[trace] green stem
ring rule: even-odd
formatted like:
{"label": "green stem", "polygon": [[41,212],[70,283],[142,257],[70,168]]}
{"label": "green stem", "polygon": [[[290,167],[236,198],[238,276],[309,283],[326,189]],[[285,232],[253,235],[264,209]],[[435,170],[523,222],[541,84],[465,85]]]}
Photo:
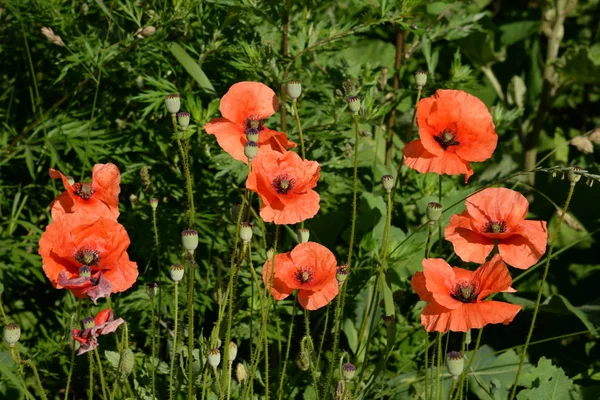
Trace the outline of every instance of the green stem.
{"label": "green stem", "polygon": [[19,369],[19,376],[20,376],[23,387],[25,399],[29,399],[29,394],[27,388],[23,366],[18,350],[13,346],[10,346],[9,349],[12,359],[18,367]]}
{"label": "green stem", "polygon": [[[413,113],[411,118],[411,122],[408,129],[405,141],[405,146],[410,140],[415,123],[416,119],[417,107],[422,95],[422,88],[418,88],[417,96],[413,110]],[[401,159],[397,167],[396,174],[396,178],[393,190],[391,190],[395,193],[398,187],[401,175],[401,169],[403,164],[403,160]]]}
{"label": "green stem", "polygon": [[442,348],[442,338],[443,334],[440,332],[438,332],[437,337],[437,356],[436,379],[436,400],[439,400],[441,396],[441,382],[440,378],[441,376],[440,372],[441,368]]}
{"label": "green stem", "polygon": [[227,400],[230,400],[231,389],[232,371],[232,367],[233,361],[229,361],[228,364],[228,370],[227,379],[228,383],[227,392]]}
{"label": "green stem", "polygon": [[429,400],[429,365],[428,367],[429,361],[429,345],[430,347],[429,338],[429,332],[426,331],[425,346],[425,353],[424,357],[425,367],[425,400]]}
{"label": "green stem", "polygon": [[462,398],[462,395],[465,382],[470,371],[478,351],[480,344],[483,331],[483,328],[480,328],[478,334],[476,341],[475,347],[471,354],[469,361],[466,368],[461,376],[461,382],[460,380],[459,390],[455,394],[454,399]]}
{"label": "green stem", "polygon": [[188,253],[188,262],[189,266],[188,271],[187,305],[188,323],[188,400],[193,400],[195,397],[194,390],[195,388],[193,374],[193,360],[194,338],[194,318],[193,301],[194,291],[195,269],[195,262],[194,255]]}
{"label": "green stem", "polygon": [[172,400],[174,399],[173,392],[173,375],[175,362],[177,351],[178,324],[178,283],[180,282],[175,282],[174,291],[174,328],[173,347],[170,367],[169,376],[169,399]]}
{"label": "green stem", "polygon": [[156,400],[155,370],[156,350],[156,326],[155,319],[156,321],[155,310],[155,304],[154,297],[150,298],[151,304],[151,331],[152,337],[151,360],[151,380],[152,396],[152,400]]}
{"label": "green stem", "polygon": [[93,395],[94,391],[93,386],[93,377],[94,373],[93,362],[93,357],[91,352],[88,352],[89,375],[88,390],[88,398],[89,400],[93,400]]}
{"label": "green stem", "polygon": [[319,347],[319,350],[317,354],[317,370],[318,368],[319,370],[321,357],[323,353],[324,344],[327,332],[328,327],[330,308],[328,303],[328,305],[326,310],[325,317],[324,326],[322,332],[321,339]]}
{"label": "green stem", "polygon": [[435,223],[434,221],[430,221],[428,224],[428,234],[426,242],[425,254],[424,258],[429,258],[430,251],[430,247],[433,231],[433,227]]}
{"label": "green stem", "polygon": [[104,399],[108,399],[108,397],[106,383],[104,376],[103,369],[101,361],[97,347],[95,350],[94,348],[94,353],[98,367],[99,374],[100,378],[102,391]]}
{"label": "green stem", "polygon": [[296,100],[294,100],[296,99],[292,100],[292,105],[298,130],[300,142],[301,155],[303,160],[306,158],[305,151],[304,141],[302,128],[301,125]]}
{"label": "green stem", "polygon": [[38,371],[34,363],[30,360],[24,360],[23,363],[31,368],[34,374],[35,379],[41,395],[42,400],[47,400],[47,397],[43,387],[42,384]]}
{"label": "green stem", "polygon": [[[67,380],[65,392],[64,400],[68,400],[68,397],[70,389],[70,385],[73,372],[75,363],[75,347],[73,342],[71,345],[71,357],[69,370]],[[78,299],[75,321],[79,321],[80,319],[81,307],[82,303],[81,299]]]}
{"label": "green stem", "polygon": [[208,381],[207,383],[209,372],[208,363],[206,363],[204,370],[202,387],[202,391],[201,400],[203,400],[205,399],[206,391],[208,385]]}
{"label": "green stem", "polygon": [[[442,220],[441,217],[438,221],[438,249],[441,255],[442,251],[443,242],[442,244],[443,235],[442,224]],[[440,174],[438,180],[438,202],[441,206],[442,204],[442,174]]]}
{"label": "green stem", "polygon": [[177,124],[177,119],[175,113],[172,116],[172,122],[176,139],[182,160],[182,166],[184,171],[184,175],[186,183],[186,187],[188,202],[188,229],[193,229],[195,222],[195,213],[192,182],[190,171],[189,162],[186,152],[182,143],[183,136],[180,138],[179,132]]}
{"label": "green stem", "polygon": [[295,317],[297,308],[297,303],[298,303],[296,299],[294,299],[293,304],[292,316],[291,320],[288,334],[286,350],[282,371],[281,373],[278,391],[278,399],[281,400],[283,395],[283,384],[285,376],[287,364],[289,357],[290,350],[293,330]]}
{"label": "green stem", "polygon": [[305,329],[305,334],[308,341],[310,343],[309,360],[310,369],[314,387],[316,399],[319,399],[319,393],[318,380],[316,374],[316,370],[315,365],[313,361],[314,347],[314,342],[312,338],[310,329],[309,312],[307,309],[304,309]]}
{"label": "green stem", "polygon": [[526,355],[527,349],[531,340],[532,335],[537,317],[545,283],[548,273],[552,254],[559,230],[563,222],[573,195],[576,183],[575,181],[571,182],[567,198],[558,221],[552,234],[545,266],[541,282],[540,283],[533,315],[526,340],[522,352],[514,383],[511,392],[509,399],[512,400],[515,396]]}
{"label": "green stem", "polygon": [[1,295],[0,297],[0,316],[2,316],[2,324],[4,325],[9,323],[9,320],[5,312],[2,302]]}

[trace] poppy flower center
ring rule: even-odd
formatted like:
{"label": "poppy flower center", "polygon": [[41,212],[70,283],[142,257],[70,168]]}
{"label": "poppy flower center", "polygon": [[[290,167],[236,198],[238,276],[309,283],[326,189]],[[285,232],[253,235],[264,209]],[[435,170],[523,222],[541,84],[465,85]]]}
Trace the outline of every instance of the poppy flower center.
{"label": "poppy flower center", "polygon": [[470,282],[466,282],[458,282],[455,287],[450,294],[455,299],[464,303],[470,303],[475,302],[478,295],[477,288],[475,284]]}
{"label": "poppy flower center", "polygon": [[456,134],[455,130],[450,128],[446,128],[436,136],[434,136],[434,140],[439,143],[443,150],[445,150],[449,147],[459,145],[459,143],[456,139]]}
{"label": "poppy flower center", "polygon": [[484,227],[483,231],[485,232],[483,233],[493,233],[491,234],[505,233],[506,231],[506,223],[503,221],[488,221]]}
{"label": "poppy flower center", "polygon": [[308,267],[303,267],[295,272],[293,278],[297,280],[299,284],[307,284],[312,282],[314,278],[314,272]]}
{"label": "poppy flower center", "polygon": [[246,119],[245,126],[245,130],[247,134],[249,130],[254,129],[258,131],[264,130],[264,126],[262,120],[257,117],[248,117],[250,118]]}
{"label": "poppy flower center", "polygon": [[86,183],[77,183],[73,185],[73,189],[75,193],[77,195],[85,200],[87,200],[94,194],[94,190],[92,186],[90,184]]}
{"label": "poppy flower center", "polygon": [[272,186],[278,194],[286,194],[293,190],[295,186],[295,179],[286,174],[282,175],[278,175],[272,182]]}
{"label": "poppy flower center", "polygon": [[77,250],[74,256],[75,260],[81,264],[88,267],[97,265],[99,261],[100,257],[99,252],[96,250],[81,248]]}

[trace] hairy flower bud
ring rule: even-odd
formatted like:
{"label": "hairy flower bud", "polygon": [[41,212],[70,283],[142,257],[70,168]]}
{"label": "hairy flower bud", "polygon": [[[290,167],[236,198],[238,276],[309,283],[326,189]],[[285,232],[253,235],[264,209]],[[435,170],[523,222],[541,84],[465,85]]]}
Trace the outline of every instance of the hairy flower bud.
{"label": "hairy flower bud", "polygon": [[193,253],[198,246],[198,232],[195,230],[188,230],[190,229],[182,231],[181,236],[182,234],[182,242],[183,246],[190,254]]}
{"label": "hairy flower bud", "polygon": [[145,289],[146,287],[146,292],[148,296],[150,299],[154,299],[156,295],[158,292],[158,283],[156,282],[151,282],[147,284],[146,283]]}
{"label": "hairy flower bud", "polygon": [[165,101],[165,105],[169,113],[174,116],[175,115],[179,112],[181,104],[180,103],[180,98],[178,94],[170,94],[166,96]]}
{"label": "hairy flower bud", "polygon": [[218,349],[210,349],[207,354],[208,362],[211,366],[212,368],[216,369],[219,365],[221,361],[221,357],[220,350]]}
{"label": "hairy flower bud", "polygon": [[157,198],[151,198],[150,201],[150,205],[153,210],[156,210],[159,202]]}
{"label": "hairy flower bud", "polygon": [[298,355],[296,362],[298,367],[299,368],[303,371],[307,371],[310,367],[310,361],[309,356],[305,351],[301,351]]}
{"label": "hairy flower bud", "polygon": [[183,265],[181,264],[173,264],[170,269],[170,275],[172,280],[176,282],[178,282],[183,278],[185,269]]}
{"label": "hairy flower bud", "polygon": [[240,226],[240,230],[239,233],[243,243],[248,243],[251,241],[253,234],[252,228],[252,224],[246,222],[242,222]]}
{"label": "hairy flower bud", "polygon": [[464,369],[465,360],[462,352],[458,351],[454,351],[447,353],[446,360],[446,367],[449,374],[455,379],[459,377],[462,373]]}
{"label": "hairy flower bud", "polygon": [[252,141],[248,141],[244,146],[244,153],[246,157],[250,160],[251,160],[257,156],[259,148],[257,143]]}
{"label": "hairy flower bud", "polygon": [[439,220],[442,214],[443,210],[443,209],[442,205],[436,202],[430,202],[427,206],[426,213],[427,217],[431,223]]}
{"label": "hairy flower bud", "polygon": [[19,341],[21,333],[21,330],[19,325],[15,323],[10,323],[5,326],[4,331],[4,337],[5,341],[9,344],[10,347],[14,347],[15,344]]}
{"label": "hairy flower bud", "polygon": [[426,85],[427,81],[427,72],[422,70],[419,70],[415,72],[415,80],[417,88],[421,89]]}
{"label": "hairy flower bud", "polygon": [[244,382],[247,378],[247,372],[245,367],[242,363],[238,363],[236,366],[236,378],[237,380],[240,384]]}
{"label": "hairy flower bud", "polygon": [[228,356],[229,362],[233,362],[235,359],[237,355],[238,349],[238,347],[236,343],[232,341],[230,341],[229,346],[229,352]]}
{"label": "hairy flower bud", "polygon": [[361,106],[361,101],[359,96],[352,96],[347,99],[348,106],[351,112],[353,112],[356,116],[360,110]]}
{"label": "hairy flower bud", "polygon": [[131,349],[127,348],[122,351],[122,357],[120,361],[120,373],[126,377],[130,375],[134,368],[135,360],[134,355]]}
{"label": "hairy flower bud", "polygon": [[140,30],[139,35],[140,35],[145,38],[152,36],[156,31],[156,28],[153,26],[148,26]]}
{"label": "hairy flower bud", "polygon": [[296,80],[292,80],[287,83],[286,90],[287,88],[287,93],[293,101],[296,101],[300,96],[302,92],[302,85],[300,81]]}
{"label": "hairy flower bud", "polygon": [[310,236],[310,232],[308,229],[304,228],[299,228],[296,233],[297,233],[297,239],[299,243],[305,243],[309,241]]}
{"label": "hairy flower bud", "polygon": [[46,27],[42,27],[41,30],[42,34],[52,43],[58,46],[63,47],[66,45],[64,43],[60,36],[56,35],[51,28]]}
{"label": "hairy flower bud", "polygon": [[393,176],[388,174],[389,175],[386,175],[382,176],[381,181],[382,179],[382,185],[386,192],[389,193],[391,192],[394,186],[394,178]]}

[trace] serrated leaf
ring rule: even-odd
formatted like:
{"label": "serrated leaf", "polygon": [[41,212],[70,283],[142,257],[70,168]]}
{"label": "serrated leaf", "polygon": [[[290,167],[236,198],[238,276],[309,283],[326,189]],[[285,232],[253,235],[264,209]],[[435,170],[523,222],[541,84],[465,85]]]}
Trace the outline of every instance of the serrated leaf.
{"label": "serrated leaf", "polygon": [[[507,351],[498,356],[494,355],[494,350],[490,347],[484,344],[478,351],[469,375],[469,386],[476,395],[481,399],[490,399],[490,394],[493,399],[507,399],[515,378],[517,369],[521,358],[512,350]],[[532,367],[525,363],[523,371],[528,371]],[[474,353],[471,351],[468,358]]]}
{"label": "serrated leaf", "polygon": [[187,51],[176,43],[170,43],[169,49],[174,56],[184,68],[200,86],[202,88],[208,93],[215,94],[215,90],[213,86],[208,78],[196,61],[187,53]]}
{"label": "serrated leaf", "polygon": [[531,368],[528,372],[523,374],[521,383],[531,388],[522,390],[517,397],[518,400],[548,400],[569,399],[574,398],[572,394],[574,387],[572,380],[568,378],[562,369],[552,365],[552,362],[544,357],[542,357],[535,368]]}

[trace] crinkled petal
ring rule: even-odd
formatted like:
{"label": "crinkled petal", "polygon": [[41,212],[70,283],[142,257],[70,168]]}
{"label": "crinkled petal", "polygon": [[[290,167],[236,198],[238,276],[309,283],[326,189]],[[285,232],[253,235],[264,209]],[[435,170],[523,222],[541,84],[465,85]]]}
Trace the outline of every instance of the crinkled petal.
{"label": "crinkled petal", "polygon": [[520,193],[510,189],[504,188],[487,188],[469,197],[466,201],[466,206],[468,213],[479,225],[483,226],[488,222],[500,222],[504,221],[509,232],[515,227],[525,220],[529,206],[527,199]]}
{"label": "crinkled petal", "polygon": [[446,263],[446,261],[440,258],[435,259],[429,258],[422,261],[423,269],[423,273],[425,277],[425,283],[427,291],[430,292],[435,302],[446,308],[453,309],[461,306],[463,303],[455,299],[451,296],[451,292],[454,288],[456,283],[455,275],[451,266]]}
{"label": "crinkled petal", "polygon": [[223,150],[231,155],[235,159],[247,163],[247,158],[244,153],[244,147],[246,140],[245,134],[243,128],[238,124],[232,122],[224,118],[214,118],[209,123],[204,126],[206,132],[215,136],[219,145]]}
{"label": "crinkled petal", "polygon": [[488,296],[493,293],[512,291],[511,289],[512,279],[507,268],[500,255],[496,254],[490,261],[480,266],[476,271],[474,277],[474,281],[479,292],[477,301],[483,301]]}
{"label": "crinkled petal", "polygon": [[280,270],[290,268],[295,268],[294,264],[291,260],[288,253],[284,253],[275,255],[275,270],[273,270],[273,260],[271,259],[265,261],[262,271],[263,282],[265,286],[271,293],[274,299],[281,300],[289,296],[295,289],[288,286],[286,284],[280,277],[281,273]]}
{"label": "crinkled petal", "polygon": [[445,229],[445,239],[452,243],[455,253],[464,261],[469,262],[484,263],[487,257],[494,248],[494,240],[486,237],[472,230],[472,220],[467,210],[459,214],[452,215],[449,223]]}
{"label": "crinkled petal", "polygon": [[335,278],[326,281],[326,284],[320,287],[318,291],[300,290],[298,293],[298,301],[302,307],[308,310],[315,310],[325,306],[331,302],[338,294],[339,284]]}
{"label": "crinkled petal", "polygon": [[407,166],[422,173],[435,172],[433,173],[453,175],[460,174],[465,174],[465,183],[474,174],[469,162],[463,160],[454,153],[445,151],[439,156],[429,152],[424,148],[420,140],[416,140],[407,144],[404,149],[404,161]]}
{"label": "crinkled petal", "polygon": [[267,118],[274,114],[277,110],[279,106],[279,101],[274,91],[267,86],[259,82],[254,82],[247,81],[237,83],[231,86],[228,91],[222,98],[220,104],[220,110],[223,117],[235,123],[242,124],[249,118],[260,120]]}
{"label": "crinkled petal", "polygon": [[442,307],[435,303],[428,304],[424,309],[421,316],[422,323],[428,332],[445,332],[449,331],[458,332],[465,332],[471,329],[478,329],[483,327],[488,324],[495,324],[502,323],[506,325],[512,321],[521,308],[521,306],[495,301],[486,301],[475,303],[467,303],[456,309],[450,310]]}

